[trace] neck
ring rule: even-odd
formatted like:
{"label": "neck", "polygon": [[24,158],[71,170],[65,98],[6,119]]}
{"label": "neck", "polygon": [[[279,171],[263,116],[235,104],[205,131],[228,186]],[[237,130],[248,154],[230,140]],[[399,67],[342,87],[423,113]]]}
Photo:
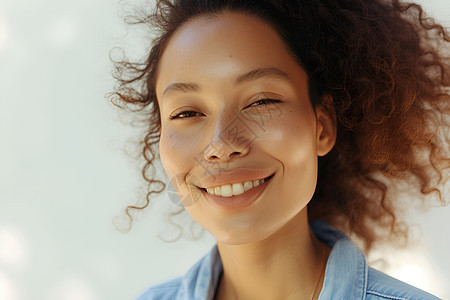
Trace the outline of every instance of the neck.
{"label": "neck", "polygon": [[237,299],[241,300],[250,299],[317,299],[320,292],[324,276],[323,271],[328,253],[328,247],[318,241],[310,230],[306,212],[302,211],[287,224],[270,237],[257,242],[241,245],[228,245],[217,242],[223,266],[223,274],[219,285],[216,299]]}

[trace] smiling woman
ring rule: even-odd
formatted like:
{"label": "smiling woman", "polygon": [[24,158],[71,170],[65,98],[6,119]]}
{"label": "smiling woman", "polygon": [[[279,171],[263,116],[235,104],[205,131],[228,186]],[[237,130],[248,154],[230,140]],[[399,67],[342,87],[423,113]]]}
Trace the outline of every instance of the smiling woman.
{"label": "smiling woman", "polygon": [[[149,183],[161,182],[146,175],[158,152],[165,171],[175,186],[183,206],[193,219],[215,237],[217,245],[185,275],[149,288],[137,299],[436,299],[430,295],[368,267],[365,257],[343,232],[358,240],[368,252],[374,243],[390,237],[407,237],[403,224],[397,217],[396,202],[387,200],[394,183],[412,183],[417,189],[416,198],[421,199],[433,192],[444,202],[438,188],[445,182],[450,159],[446,144],[439,133],[448,129],[449,99],[449,61],[437,49],[448,49],[449,38],[445,30],[430,19],[424,19],[421,6],[393,1],[208,1],[189,0],[185,1],[157,1],[155,13],[141,19],[161,29],[145,62],[142,66],[119,61],[117,78],[121,84],[116,93],[115,103],[142,112],[149,127],[143,145],[143,154],[147,162],[142,173]],[[142,207],[130,206],[127,211],[146,208],[150,200]],[[133,89],[135,83],[143,83],[142,89]]]}
{"label": "smiling woman", "polygon": [[[214,188],[214,195],[205,192],[193,205],[184,205],[191,216],[217,238],[219,247],[223,244],[241,245],[262,241],[269,242],[268,238],[296,216],[306,221],[305,207],[314,193],[317,175],[317,157],[326,154],[333,146],[336,133],[332,115],[317,107],[315,113],[308,95],[307,75],[287,49],[276,31],[265,23],[243,14],[224,13],[211,21],[200,18],[187,23],[176,32],[168,43],[160,61],[156,90],[161,119],[160,156],[165,170],[170,178],[180,175],[187,180],[179,189],[181,194],[189,194],[192,188]],[[271,177],[263,184],[242,194],[233,196],[245,182],[262,180]],[[264,126],[259,126],[251,116],[264,115],[276,106],[280,113],[265,121]],[[167,95],[167,88],[188,81],[190,86],[196,87]],[[196,162],[202,160],[211,165],[210,172],[205,177],[203,167]],[[187,111],[193,112],[175,121],[174,116]],[[230,133],[236,125],[239,137]],[[261,105],[261,100],[266,100],[268,94],[272,100]]]}

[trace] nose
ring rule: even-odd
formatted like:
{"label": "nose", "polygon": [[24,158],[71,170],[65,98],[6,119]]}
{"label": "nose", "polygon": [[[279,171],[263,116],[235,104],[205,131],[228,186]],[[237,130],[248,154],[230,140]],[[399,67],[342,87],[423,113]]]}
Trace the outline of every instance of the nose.
{"label": "nose", "polygon": [[216,122],[213,137],[208,145],[204,149],[203,154],[205,159],[210,162],[227,162],[234,158],[243,157],[249,154],[251,143],[256,136],[251,130],[250,128],[241,117],[235,115],[231,118],[228,118],[228,121],[221,119]]}

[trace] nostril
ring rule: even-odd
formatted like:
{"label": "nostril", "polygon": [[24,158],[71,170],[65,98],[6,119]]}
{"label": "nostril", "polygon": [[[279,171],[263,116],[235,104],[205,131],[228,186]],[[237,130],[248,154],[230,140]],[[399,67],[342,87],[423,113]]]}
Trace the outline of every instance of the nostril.
{"label": "nostril", "polygon": [[237,156],[241,154],[241,152],[232,152],[230,155],[230,157]]}

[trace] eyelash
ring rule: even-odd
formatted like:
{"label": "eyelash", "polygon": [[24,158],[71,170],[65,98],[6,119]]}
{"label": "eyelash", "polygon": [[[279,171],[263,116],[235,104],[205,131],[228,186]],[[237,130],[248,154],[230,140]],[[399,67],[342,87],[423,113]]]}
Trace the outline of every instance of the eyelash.
{"label": "eyelash", "polygon": [[186,114],[185,115],[188,113],[192,113],[200,115],[201,114],[195,111],[183,111],[173,116],[170,116],[169,118],[170,120],[175,119],[181,119],[193,117],[191,116],[180,117],[180,115]]}
{"label": "eyelash", "polygon": [[[281,101],[282,100],[272,99],[259,99],[246,108],[258,106],[263,106],[275,103],[280,103]],[[191,115],[191,113],[201,115],[201,113],[195,111],[191,111],[187,110],[188,111],[183,111],[173,116],[170,116],[169,118],[170,120],[177,119],[181,119],[195,117]],[[181,115],[185,115],[188,114],[192,116],[188,116],[180,117]],[[258,103],[261,103],[258,105],[254,105]]]}
{"label": "eyelash", "polygon": [[[274,99],[266,98],[264,99],[260,99],[248,106],[249,107],[256,106],[267,105],[275,103],[280,103],[281,101],[282,100]],[[254,105],[257,103],[262,103],[259,105]]]}

